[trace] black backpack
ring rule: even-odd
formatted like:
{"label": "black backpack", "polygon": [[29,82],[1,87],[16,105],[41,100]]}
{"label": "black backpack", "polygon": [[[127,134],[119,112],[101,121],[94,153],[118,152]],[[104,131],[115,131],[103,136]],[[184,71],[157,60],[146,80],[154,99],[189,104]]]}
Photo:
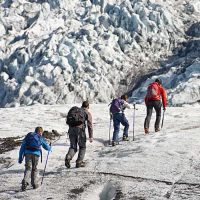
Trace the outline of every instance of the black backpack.
{"label": "black backpack", "polygon": [[70,126],[75,127],[73,126],[78,126],[85,123],[86,118],[86,114],[83,108],[80,108],[76,106],[72,107],[69,111],[67,115],[66,124],[68,124]]}

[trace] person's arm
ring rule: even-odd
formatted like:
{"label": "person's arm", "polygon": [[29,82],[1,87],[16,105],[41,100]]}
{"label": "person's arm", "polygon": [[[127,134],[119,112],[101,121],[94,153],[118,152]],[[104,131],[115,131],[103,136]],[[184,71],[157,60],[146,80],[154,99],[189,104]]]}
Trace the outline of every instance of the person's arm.
{"label": "person's arm", "polygon": [[87,110],[87,116],[88,114],[87,123],[88,130],[90,141],[94,140],[93,139],[93,128],[92,117],[91,113]]}
{"label": "person's arm", "polygon": [[123,104],[124,108],[133,109],[134,109],[134,106],[125,101],[124,102],[124,106]]}
{"label": "person's arm", "polygon": [[162,99],[163,109],[165,110],[166,109],[167,101],[167,95],[165,90],[162,86],[161,88],[161,93]]}
{"label": "person's arm", "polygon": [[48,151],[51,151],[51,146],[49,144],[48,145],[46,141],[42,136],[41,138],[41,144],[44,149]]}
{"label": "person's arm", "polygon": [[18,163],[20,163],[21,164],[23,160],[25,151],[25,140],[23,140],[23,141],[20,148],[19,154]]}

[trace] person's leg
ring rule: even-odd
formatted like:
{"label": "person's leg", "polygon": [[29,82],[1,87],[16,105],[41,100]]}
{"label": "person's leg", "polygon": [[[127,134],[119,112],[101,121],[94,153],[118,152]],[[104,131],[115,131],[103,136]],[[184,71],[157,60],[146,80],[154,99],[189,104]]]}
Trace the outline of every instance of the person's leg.
{"label": "person's leg", "polygon": [[22,181],[22,189],[23,191],[27,189],[26,188],[28,184],[29,178],[31,174],[31,169],[32,163],[31,154],[26,154],[25,157],[25,166],[24,177]]}
{"label": "person's leg", "polygon": [[70,147],[67,154],[66,155],[65,160],[65,164],[67,168],[70,168],[70,160],[72,160],[72,159],[76,153],[77,151],[78,135],[76,131],[77,128],[75,127],[73,127],[69,129],[69,135],[70,143]]}
{"label": "person's leg", "polygon": [[120,129],[120,124],[119,115],[121,114],[113,114],[113,123],[114,129],[113,136],[112,140],[115,142],[118,142],[118,137]]}
{"label": "person's leg", "polygon": [[127,139],[128,137],[129,123],[127,119],[123,113],[121,116],[121,120],[120,120],[122,125],[124,126],[123,137],[124,141],[126,137]]}
{"label": "person's leg", "polygon": [[31,179],[31,184],[33,187],[35,189],[39,187],[38,179],[37,175],[38,177],[38,172],[37,167],[39,160],[39,156],[35,155],[32,155],[32,164]]}
{"label": "person's leg", "polygon": [[154,104],[154,108],[156,112],[156,119],[155,123],[154,127],[155,125],[155,130],[156,132],[160,130],[159,128],[160,126],[161,114],[161,110],[162,106],[161,101],[155,101]]}
{"label": "person's leg", "polygon": [[83,167],[85,166],[85,162],[84,164],[83,160],[85,156],[86,150],[86,134],[84,129],[80,129],[79,132],[79,136],[78,140],[79,150],[78,156],[76,162],[76,167]]}
{"label": "person's leg", "polygon": [[146,133],[150,132],[149,131],[149,127],[152,114],[153,108],[152,101],[147,102],[147,106],[146,104],[147,109],[147,113],[144,123],[145,134]]}

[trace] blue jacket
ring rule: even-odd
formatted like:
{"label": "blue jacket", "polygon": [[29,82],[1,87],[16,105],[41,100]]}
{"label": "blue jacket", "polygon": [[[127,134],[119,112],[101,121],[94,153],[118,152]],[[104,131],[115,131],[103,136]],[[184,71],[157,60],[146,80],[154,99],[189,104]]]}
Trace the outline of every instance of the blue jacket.
{"label": "blue jacket", "polygon": [[[21,163],[22,163],[24,156],[24,155],[29,154],[31,154],[39,156],[41,155],[41,151],[39,150],[27,150],[26,147],[26,143],[25,139],[24,139],[21,145],[19,153],[19,157],[18,162]],[[51,145],[50,147],[42,136],[40,138],[42,147],[46,150],[49,151],[51,151]]]}

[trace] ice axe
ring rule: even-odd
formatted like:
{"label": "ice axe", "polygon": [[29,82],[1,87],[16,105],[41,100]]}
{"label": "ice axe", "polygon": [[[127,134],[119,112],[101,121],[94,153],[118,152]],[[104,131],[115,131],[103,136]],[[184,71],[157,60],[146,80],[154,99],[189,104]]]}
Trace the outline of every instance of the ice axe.
{"label": "ice axe", "polygon": [[165,109],[164,111],[163,109],[163,114],[161,126],[161,130],[163,128],[164,120]]}
{"label": "ice axe", "polygon": [[110,117],[110,121],[109,130],[109,145],[111,145],[111,136],[110,138],[111,133],[110,135],[112,122],[112,117]]}
{"label": "ice axe", "polygon": [[[44,169],[42,178],[41,183],[42,186],[43,182],[44,177],[47,164],[50,151],[49,150],[47,156]],[[50,148],[51,146],[51,141],[50,143]]]}
{"label": "ice axe", "polygon": [[134,131],[135,127],[135,112],[137,109],[136,108],[136,104],[134,102],[133,107],[134,108],[133,115],[133,140],[134,142],[135,133],[135,129]]}

